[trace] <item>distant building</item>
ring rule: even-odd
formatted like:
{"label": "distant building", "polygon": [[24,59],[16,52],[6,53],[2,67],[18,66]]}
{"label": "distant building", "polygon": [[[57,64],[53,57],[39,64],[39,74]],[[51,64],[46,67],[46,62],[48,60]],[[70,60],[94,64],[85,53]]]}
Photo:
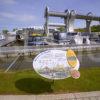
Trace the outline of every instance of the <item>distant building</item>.
{"label": "distant building", "polygon": [[9,32],[11,31],[7,32],[8,35],[16,35],[16,31],[12,32],[13,31]]}

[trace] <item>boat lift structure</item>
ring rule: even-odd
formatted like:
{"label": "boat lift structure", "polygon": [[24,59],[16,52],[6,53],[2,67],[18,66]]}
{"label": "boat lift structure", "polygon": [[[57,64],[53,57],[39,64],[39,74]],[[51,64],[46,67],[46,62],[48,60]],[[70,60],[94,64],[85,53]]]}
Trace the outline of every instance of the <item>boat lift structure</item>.
{"label": "boat lift structure", "polygon": [[[45,28],[45,34],[46,32],[48,37],[49,35],[49,28],[50,26],[54,26],[58,27],[61,26],[65,27],[65,31],[68,32],[74,32],[74,23],[75,19],[79,19],[87,21],[86,22],[86,32],[87,32],[91,33],[91,29],[90,26],[92,21],[100,21],[100,17],[99,16],[95,16],[90,12],[85,15],[79,14],[74,11],[76,10],[70,10],[72,11],[66,10],[64,11],[66,12],[61,12],[49,11],[49,9],[47,6],[45,9],[45,16],[44,14],[45,20],[45,26],[44,24]],[[64,19],[64,23],[61,24],[49,23],[49,17],[59,17]]]}
{"label": "boat lift structure", "polygon": [[[96,16],[93,16],[92,13],[89,13],[86,15],[77,14],[74,10],[69,11],[69,10],[64,11],[66,12],[59,12],[49,11],[48,7],[46,7],[45,12],[45,31],[47,34],[48,37],[49,35],[49,26],[61,26],[65,27],[67,33],[68,32],[73,32],[74,30],[74,23],[75,19],[82,19],[86,21],[86,24],[87,32],[91,32],[90,25],[92,21],[100,21],[100,17]],[[16,58],[11,63],[5,71],[6,72],[8,72],[13,66],[18,59],[23,55],[28,54],[26,55],[33,53],[37,53],[38,55],[38,53],[43,51],[46,50],[52,49],[65,50],[69,49],[69,48],[77,51],[90,50],[90,51],[93,50],[100,50],[100,44],[88,45],[89,44],[85,45],[55,45],[39,46],[35,47],[37,46],[32,47],[34,46],[18,46],[8,47],[10,46],[6,47],[1,47],[0,50],[0,57],[4,56],[9,57],[8,55],[16,56]],[[64,19],[64,23],[62,24],[50,24],[49,21],[49,17],[59,17]]]}

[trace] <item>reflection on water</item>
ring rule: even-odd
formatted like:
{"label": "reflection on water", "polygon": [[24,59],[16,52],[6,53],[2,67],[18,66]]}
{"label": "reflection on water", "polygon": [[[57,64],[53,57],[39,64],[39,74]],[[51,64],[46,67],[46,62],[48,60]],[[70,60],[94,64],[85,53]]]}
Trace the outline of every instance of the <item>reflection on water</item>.
{"label": "reflection on water", "polygon": [[78,55],[77,56],[80,62],[80,67],[100,67],[100,51],[98,52],[84,52],[86,53],[82,52],[78,53]]}

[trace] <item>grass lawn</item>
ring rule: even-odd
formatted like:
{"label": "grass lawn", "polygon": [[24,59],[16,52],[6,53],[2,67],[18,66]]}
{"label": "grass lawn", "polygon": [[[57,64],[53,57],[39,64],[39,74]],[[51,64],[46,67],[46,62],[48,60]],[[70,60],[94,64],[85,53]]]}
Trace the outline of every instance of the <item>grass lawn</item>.
{"label": "grass lawn", "polygon": [[52,80],[50,80],[43,78],[38,75],[32,70],[27,70],[16,72],[0,73],[0,94],[39,94],[56,93],[64,93],[75,92],[92,91],[100,91],[100,66],[99,68],[97,67],[94,67],[90,68],[82,68],[80,69],[81,75],[82,76],[78,79],[68,78],[67,79],[54,81],[54,84]]}

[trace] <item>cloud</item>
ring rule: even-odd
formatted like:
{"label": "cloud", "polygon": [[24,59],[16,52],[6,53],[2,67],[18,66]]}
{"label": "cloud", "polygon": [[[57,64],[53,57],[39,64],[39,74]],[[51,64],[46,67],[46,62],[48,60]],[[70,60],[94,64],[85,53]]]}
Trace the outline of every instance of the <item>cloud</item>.
{"label": "cloud", "polygon": [[35,20],[35,16],[31,14],[18,14],[6,12],[1,12],[0,14],[0,18],[5,19],[13,20],[17,21],[24,22],[34,21]]}
{"label": "cloud", "polygon": [[23,22],[28,21],[33,21],[35,18],[36,17],[30,14],[24,14],[22,15],[16,15],[16,17],[17,17],[19,21],[25,21]]}
{"label": "cloud", "polygon": [[12,18],[15,16],[14,14],[6,12],[2,12],[0,13],[1,17]]}
{"label": "cloud", "polygon": [[0,3],[5,4],[15,4],[18,3],[14,0],[0,0]]}

